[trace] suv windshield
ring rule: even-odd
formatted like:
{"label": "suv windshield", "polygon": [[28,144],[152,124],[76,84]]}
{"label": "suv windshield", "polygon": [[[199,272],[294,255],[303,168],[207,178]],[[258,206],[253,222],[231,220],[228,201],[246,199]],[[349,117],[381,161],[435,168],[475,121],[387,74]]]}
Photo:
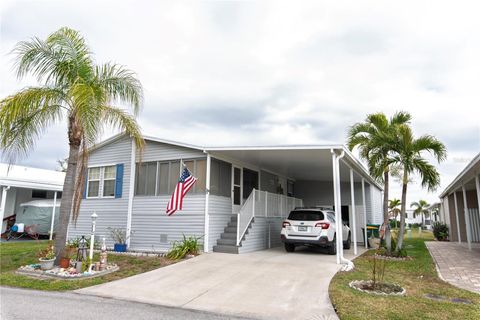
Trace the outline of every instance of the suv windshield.
{"label": "suv windshield", "polygon": [[289,220],[294,220],[311,221],[324,220],[324,215],[321,211],[301,210],[294,210],[296,211],[291,211],[288,217]]}

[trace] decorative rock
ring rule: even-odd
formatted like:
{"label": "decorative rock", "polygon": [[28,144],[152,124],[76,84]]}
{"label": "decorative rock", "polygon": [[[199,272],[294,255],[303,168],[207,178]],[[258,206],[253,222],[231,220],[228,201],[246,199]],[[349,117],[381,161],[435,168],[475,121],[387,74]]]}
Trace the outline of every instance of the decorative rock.
{"label": "decorative rock", "polygon": [[104,271],[95,271],[79,273],[75,268],[64,269],[64,268],[55,267],[49,270],[43,271],[39,269],[38,265],[33,264],[31,265],[22,266],[17,269],[17,273],[39,277],[49,277],[65,279],[71,279],[73,278],[78,279],[94,277],[101,276],[119,270],[118,266],[114,264],[107,265]]}

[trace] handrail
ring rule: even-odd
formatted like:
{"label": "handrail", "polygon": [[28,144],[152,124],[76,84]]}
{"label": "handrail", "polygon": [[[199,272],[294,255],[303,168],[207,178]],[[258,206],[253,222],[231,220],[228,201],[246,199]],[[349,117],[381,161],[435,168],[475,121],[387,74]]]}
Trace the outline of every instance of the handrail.
{"label": "handrail", "polygon": [[236,245],[239,246],[242,239],[252,220],[254,216],[254,208],[255,204],[254,200],[255,194],[255,188],[252,192],[242,206],[237,214],[237,234]]}
{"label": "handrail", "polygon": [[262,217],[277,217],[286,218],[292,209],[303,206],[303,200],[296,198],[274,193],[253,189],[251,193],[242,206],[237,214],[237,239],[236,244],[239,246],[243,237],[245,234],[252,220],[255,216]]}

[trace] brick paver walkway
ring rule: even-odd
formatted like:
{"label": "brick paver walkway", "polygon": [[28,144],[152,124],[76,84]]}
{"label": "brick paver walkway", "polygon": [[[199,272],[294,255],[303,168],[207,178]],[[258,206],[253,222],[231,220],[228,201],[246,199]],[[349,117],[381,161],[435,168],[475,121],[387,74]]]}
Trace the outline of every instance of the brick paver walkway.
{"label": "brick paver walkway", "polygon": [[475,292],[480,293],[480,243],[472,243],[472,250],[468,250],[467,244],[460,244],[457,242],[446,242],[430,241],[425,243],[436,263],[441,278],[455,286]]}

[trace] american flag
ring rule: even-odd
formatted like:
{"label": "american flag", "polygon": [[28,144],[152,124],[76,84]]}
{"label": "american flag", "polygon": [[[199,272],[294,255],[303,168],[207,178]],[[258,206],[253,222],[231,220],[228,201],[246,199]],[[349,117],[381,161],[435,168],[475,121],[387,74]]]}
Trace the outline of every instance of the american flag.
{"label": "american flag", "polygon": [[183,199],[187,193],[193,186],[197,180],[189,171],[185,166],[184,168],[170,200],[167,206],[166,214],[170,216],[177,210],[182,210]]}

